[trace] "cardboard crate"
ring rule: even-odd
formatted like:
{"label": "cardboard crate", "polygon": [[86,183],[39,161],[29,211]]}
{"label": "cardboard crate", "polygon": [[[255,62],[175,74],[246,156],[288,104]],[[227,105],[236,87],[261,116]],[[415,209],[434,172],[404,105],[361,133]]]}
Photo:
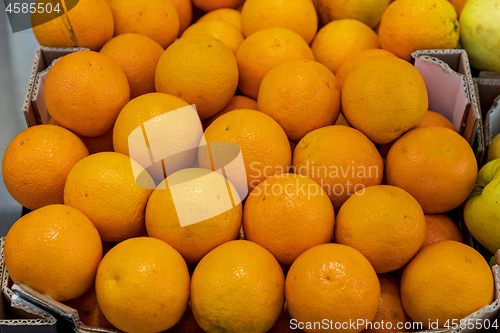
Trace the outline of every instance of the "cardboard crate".
{"label": "cardboard crate", "polygon": [[[472,77],[468,59],[465,50],[428,50],[418,51],[413,54],[413,64],[418,69],[425,81],[429,97],[429,109],[441,113],[446,117],[459,129],[459,133],[469,142],[473,149],[479,166],[482,162],[485,154],[485,140],[480,103],[478,95],[477,84]],[[28,126],[46,123],[50,117],[45,107],[43,99],[43,85],[47,72],[54,60],[69,53],[83,49],[71,48],[66,49],[41,47],[36,52],[28,92],[22,109]],[[58,321],[63,323],[77,332],[104,332],[111,333],[116,331],[85,326],[80,322],[77,311],[25,286],[5,282],[2,287],[3,291],[12,295],[26,303],[45,310],[47,314],[56,317]],[[476,327],[488,320],[492,323],[497,318],[500,311],[500,254],[495,257],[495,264],[492,268],[495,284],[495,299],[493,303],[470,315],[466,319]],[[463,221],[459,221],[465,242],[479,250],[483,250],[470,235],[465,227]],[[466,329],[428,331],[424,332],[478,332],[482,330],[464,328]],[[8,282],[8,275],[6,271],[3,278]],[[3,251],[0,260],[3,266]],[[5,328],[0,321],[0,329]],[[484,103],[487,98],[480,98]],[[456,216],[461,216],[461,209]]]}

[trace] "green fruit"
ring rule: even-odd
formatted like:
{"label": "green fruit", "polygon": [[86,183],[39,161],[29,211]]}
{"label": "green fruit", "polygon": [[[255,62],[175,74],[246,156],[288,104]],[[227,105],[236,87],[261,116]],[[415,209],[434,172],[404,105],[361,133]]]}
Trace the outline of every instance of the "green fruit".
{"label": "green fruit", "polygon": [[461,43],[463,47],[467,52],[472,66],[479,70],[496,71],[500,71],[500,0],[469,0],[465,5],[460,16],[461,38]]}

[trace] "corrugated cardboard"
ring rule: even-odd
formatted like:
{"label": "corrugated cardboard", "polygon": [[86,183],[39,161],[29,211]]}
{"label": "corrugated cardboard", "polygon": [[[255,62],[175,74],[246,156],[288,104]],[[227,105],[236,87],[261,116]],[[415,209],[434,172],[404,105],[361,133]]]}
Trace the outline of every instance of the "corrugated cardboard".
{"label": "corrugated cardboard", "polygon": [[[475,87],[479,100],[480,107],[484,120],[484,127],[485,145],[486,153],[494,136],[500,132],[500,73],[493,74],[490,72],[481,72],[479,78],[474,78]],[[482,163],[486,163],[486,158],[484,158]]]}
{"label": "corrugated cardboard", "polygon": [[[479,102],[474,85],[467,56],[464,50],[426,50],[413,53],[415,67],[420,71],[425,80],[429,95],[429,104],[431,109],[444,115],[453,122],[460,132],[468,141],[474,149],[478,162],[482,160],[485,151],[483,130]],[[45,70],[59,57],[81,49],[57,49],[41,47],[36,53],[29,88],[23,110],[28,126],[44,123],[49,119],[43,104],[43,85]],[[11,287],[5,282],[2,287],[5,293],[16,295],[18,300],[46,310],[48,315],[57,318],[60,324],[66,327],[71,327],[78,332],[104,332],[109,333],[117,331],[88,327],[81,323],[75,310],[64,305],[23,285],[15,284]],[[495,283],[495,301],[491,304],[470,315],[466,318],[475,323],[481,320],[496,318],[500,311],[500,266],[496,265],[492,267]],[[476,332],[477,330],[461,330],[443,330],[431,332]],[[8,275],[6,271],[1,281],[8,281]],[[472,245],[472,239],[469,234],[465,239]],[[3,264],[3,251],[0,261]],[[0,329],[4,328],[0,320]],[[20,332],[35,332],[31,330]]]}

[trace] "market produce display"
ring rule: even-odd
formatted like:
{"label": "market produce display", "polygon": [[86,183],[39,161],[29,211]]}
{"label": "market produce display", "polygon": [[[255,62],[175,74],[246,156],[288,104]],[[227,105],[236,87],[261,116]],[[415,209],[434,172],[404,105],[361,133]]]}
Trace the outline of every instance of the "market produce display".
{"label": "market produce display", "polygon": [[[33,125],[16,136],[3,155],[2,172],[6,188],[14,199],[31,211],[14,223],[5,239],[4,261],[11,279],[76,309],[84,325],[127,332],[320,332],[407,332],[428,329],[456,329],[464,318],[493,302],[495,295],[494,277],[488,262],[500,247],[500,134],[492,141],[485,166],[448,114],[429,109],[429,95],[424,78],[411,61],[412,51],[464,47],[475,70],[500,71],[500,0],[140,0],[79,0],[74,8],[64,8],[64,14],[41,25],[39,13],[32,13],[33,33],[42,47],[83,47],[54,61],[43,80],[42,101],[50,118],[46,124]],[[465,227],[486,250],[481,254],[466,242]]]}

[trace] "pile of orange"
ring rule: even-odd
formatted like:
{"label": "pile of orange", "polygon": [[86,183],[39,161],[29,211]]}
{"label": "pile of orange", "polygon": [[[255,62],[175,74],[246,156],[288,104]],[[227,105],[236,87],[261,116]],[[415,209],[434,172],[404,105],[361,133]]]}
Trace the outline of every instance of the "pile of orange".
{"label": "pile of orange", "polygon": [[[474,151],[449,120],[438,112],[429,111],[427,90],[420,72],[409,63],[413,50],[456,47],[458,39],[457,12],[448,0],[358,0],[354,1],[328,0],[80,0],[74,8],[64,8],[64,14],[48,22],[33,14],[34,34],[41,45],[53,47],[84,47],[91,50],[73,52],[59,59],[48,71],[42,92],[51,123],[29,127],[14,138],[3,157],[2,169],[5,186],[14,199],[32,211],[15,222],[5,239],[5,265],[11,278],[78,309],[82,322],[100,328],[115,328],[127,332],[195,331],[218,332],[276,332],[293,326],[312,333],[325,328],[346,332],[377,332],[382,322],[410,329],[459,320],[493,301],[493,276],[484,258],[464,242],[458,226],[450,217],[472,192],[478,171]],[[364,323],[353,328],[341,326],[350,321]]]}

